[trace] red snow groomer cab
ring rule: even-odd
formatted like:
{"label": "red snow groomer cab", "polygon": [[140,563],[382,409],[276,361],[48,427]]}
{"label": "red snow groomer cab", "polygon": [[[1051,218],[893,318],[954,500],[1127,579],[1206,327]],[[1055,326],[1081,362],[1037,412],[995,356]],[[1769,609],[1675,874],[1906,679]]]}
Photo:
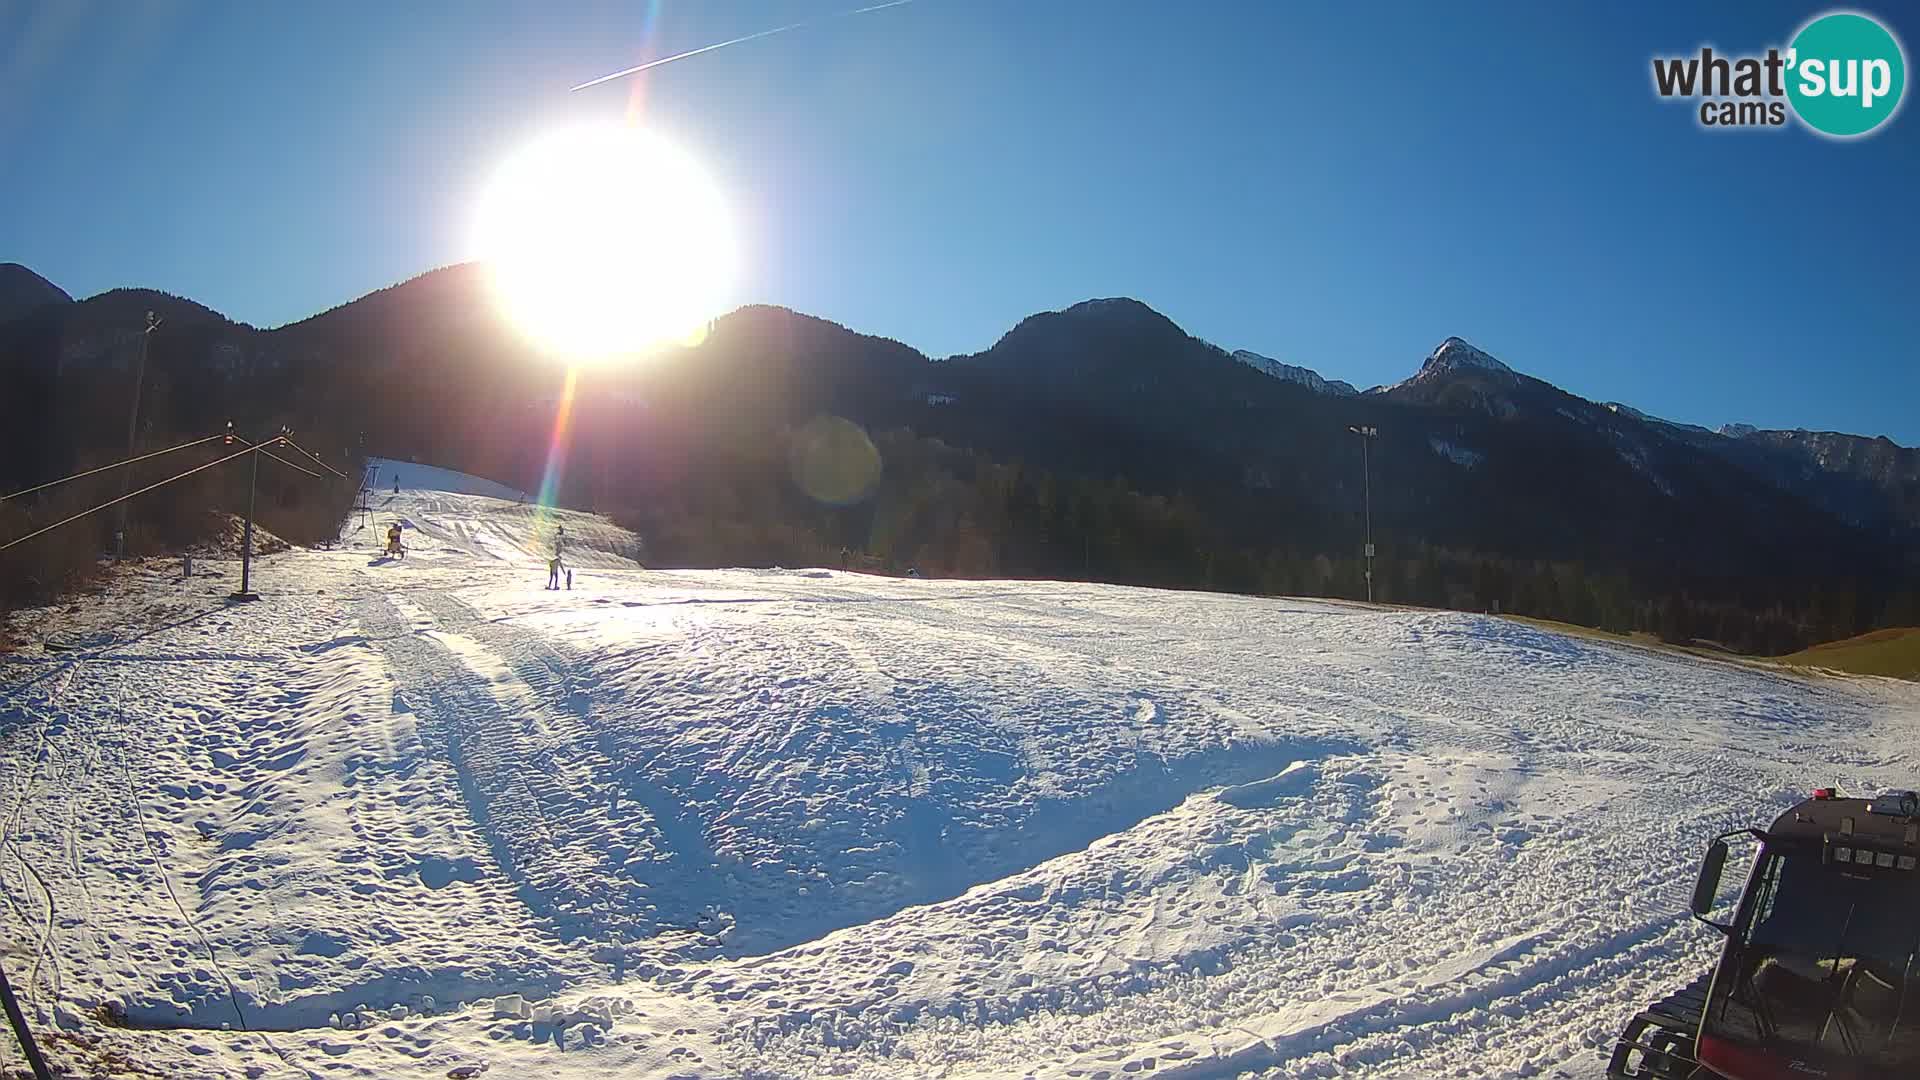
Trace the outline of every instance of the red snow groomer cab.
{"label": "red snow groomer cab", "polygon": [[[1690,905],[1694,916],[1727,938],[1719,964],[1696,981],[1630,1020],[1612,1055],[1608,1077],[1680,1080],[1920,1080],[1920,820],[1920,794],[1899,792],[1872,799],[1842,798],[1832,789],[1822,789],[1778,818],[1766,831],[1746,828],[1714,838],[1707,851]],[[1732,838],[1757,840],[1754,864],[1729,924],[1711,920]]]}

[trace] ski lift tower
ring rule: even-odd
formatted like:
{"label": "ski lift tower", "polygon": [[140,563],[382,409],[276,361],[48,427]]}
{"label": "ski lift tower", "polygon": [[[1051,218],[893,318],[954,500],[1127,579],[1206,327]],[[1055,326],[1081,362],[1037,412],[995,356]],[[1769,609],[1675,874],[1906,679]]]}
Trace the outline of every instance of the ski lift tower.
{"label": "ski lift tower", "polygon": [[1369,446],[1378,436],[1377,426],[1349,426],[1348,431],[1361,436],[1363,452],[1363,502],[1365,517],[1365,540],[1364,544],[1365,574],[1368,603],[1373,602],[1373,562],[1375,547],[1371,535],[1370,494],[1370,459]]}
{"label": "ski lift tower", "polygon": [[377,473],[377,466],[370,464],[366,466],[356,499],[355,510],[360,515],[360,528],[371,526],[373,510],[371,504],[371,496]]}

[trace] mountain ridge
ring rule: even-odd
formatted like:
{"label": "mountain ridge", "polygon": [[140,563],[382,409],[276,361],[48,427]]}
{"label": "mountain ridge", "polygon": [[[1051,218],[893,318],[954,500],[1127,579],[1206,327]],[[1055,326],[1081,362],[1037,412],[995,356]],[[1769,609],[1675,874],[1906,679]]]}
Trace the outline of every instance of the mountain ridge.
{"label": "mountain ridge", "polygon": [[[77,300],[22,263],[0,263],[0,325],[32,311],[5,312],[4,295],[14,281],[30,281],[45,289],[52,303],[90,304],[116,297],[145,298],[164,306],[182,306],[196,318],[213,320],[269,336],[308,326],[346,309],[391,299],[444,282],[455,289],[476,287],[483,268],[473,261],[436,267],[301,318],[272,327],[255,327],[188,298],[156,289],[123,286]],[[1331,379],[1312,368],[1288,364],[1251,349],[1219,350],[1224,354],[1271,377],[1339,397],[1389,392],[1422,377],[1467,370],[1528,379],[1578,398],[1558,385],[1521,372],[1455,334],[1443,339],[1406,380],[1361,391],[1345,380]],[[1622,402],[1580,398],[1648,424],[1733,438],[1799,433],[1884,442],[1899,450],[1915,450],[1884,434],[1870,435],[1823,428],[1764,428],[1740,422],[1727,422],[1716,428],[1668,420]],[[1036,312],[1022,318],[1000,340],[1035,320],[1054,315],[1088,318],[1123,312],[1128,318],[1192,336],[1169,317],[1136,297],[1093,297],[1060,309]],[[839,322],[779,304],[752,301],[719,316],[714,322],[770,311],[783,312],[861,337],[891,342],[936,365],[979,353],[939,357],[893,338],[863,333]]]}
{"label": "mountain ridge", "polygon": [[1282,381],[1297,383],[1317,392],[1340,397],[1356,396],[1359,392],[1351,383],[1341,380],[1329,380],[1310,368],[1288,364],[1246,349],[1232,351],[1233,358]]}
{"label": "mountain ridge", "polygon": [[[1853,436],[1722,435],[1588,400],[1524,373],[1456,335],[1442,340],[1405,381],[1350,395],[1309,369],[1257,363],[1199,338],[1138,299],[1108,296],[1025,317],[982,352],[935,359],[907,345],[776,305],[746,305],[715,320],[702,344],[666,346],[645,362],[589,369],[572,417],[576,464],[566,497],[604,499],[613,484],[650,500],[681,490],[714,461],[774,461],[783,434],[821,415],[843,417],[874,433],[895,430],[1063,477],[1093,477],[1189,508],[1213,521],[1222,544],[1314,551],[1345,550],[1367,498],[1380,534],[1442,549],[1626,568],[1677,589],[1690,582],[1728,594],[1743,580],[1796,582],[1902,562],[1920,531],[1920,455]],[[83,435],[37,419],[53,410],[22,399],[18,440],[39,429],[103,448],[125,438],[127,380],[145,308],[158,307],[167,321],[151,338],[147,412],[182,431],[214,430],[228,418],[279,414],[299,429],[329,429],[386,456],[416,456],[535,488],[555,437],[554,404],[563,369],[517,336],[495,312],[478,267],[465,263],[426,273],[289,325],[260,331],[165,293],[124,289],[0,325],[0,364],[56,358],[44,395],[66,392],[109,403]],[[1366,491],[1352,427],[1379,430]],[[1716,538],[1740,535],[1738,550]]]}
{"label": "mountain ridge", "polygon": [[[693,565],[811,565],[842,546],[964,575],[1070,577],[1171,587],[1364,596],[1357,539],[1372,520],[1382,598],[1441,606],[1514,610],[1778,651],[1857,632],[1920,605],[1920,454],[1847,435],[1718,435],[1587,400],[1520,371],[1460,337],[1444,338],[1405,381],[1362,394],[1347,394],[1309,369],[1256,362],[1201,339],[1138,299],[1108,296],[1025,317],[982,352],[935,359],[905,344],[776,305],[748,305],[715,319],[702,342],[667,346],[638,362],[568,370],[525,341],[498,314],[481,268],[462,263],[423,274],[286,326],[261,331],[164,292],[121,289],[0,324],[0,355],[16,393],[0,403],[0,466],[26,484],[107,460],[125,443],[135,357],[146,357],[139,418],[148,438],[287,424],[332,458],[362,453],[428,461],[547,493],[560,504],[622,514]],[[822,507],[813,491],[877,491]],[[1357,427],[1376,431],[1363,471]],[[144,335],[145,310],[165,321]]]}
{"label": "mountain ridge", "polygon": [[24,265],[12,262],[0,263],[0,324],[24,316],[50,305],[71,303],[73,298],[65,291]]}

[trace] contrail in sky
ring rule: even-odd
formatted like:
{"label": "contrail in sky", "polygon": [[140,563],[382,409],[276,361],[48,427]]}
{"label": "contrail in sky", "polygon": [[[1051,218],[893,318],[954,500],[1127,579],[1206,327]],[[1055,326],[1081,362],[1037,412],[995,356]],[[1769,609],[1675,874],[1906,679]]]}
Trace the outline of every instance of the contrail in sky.
{"label": "contrail in sky", "polygon": [[570,93],[575,92],[632,75],[672,62],[726,47],[751,41],[825,21],[901,6],[915,0],[889,0],[887,2],[817,17],[705,46],[654,60],[600,77],[571,88]]}

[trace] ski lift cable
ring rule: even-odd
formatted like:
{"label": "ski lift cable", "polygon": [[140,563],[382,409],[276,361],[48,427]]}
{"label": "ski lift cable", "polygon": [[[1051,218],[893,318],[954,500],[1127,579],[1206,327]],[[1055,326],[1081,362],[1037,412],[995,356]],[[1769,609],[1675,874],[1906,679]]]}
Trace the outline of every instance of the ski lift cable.
{"label": "ski lift cable", "polygon": [[293,463],[270,452],[262,447],[259,452],[270,459],[274,460],[291,469],[317,479],[324,479],[319,473]]}
{"label": "ski lift cable", "polygon": [[283,435],[278,437],[278,441],[308,458],[327,471],[342,479],[351,479],[347,474],[329,465],[316,455],[294,443],[289,436]]}
{"label": "ski lift cable", "polygon": [[284,442],[285,440],[276,438],[263,443],[255,443],[237,434],[232,437],[237,441],[249,446],[265,456],[301,473],[317,479],[322,479],[321,475],[300,465],[295,464],[270,452],[267,448],[277,442]]}
{"label": "ski lift cable", "polygon": [[165,449],[138,456],[35,486],[0,497],[0,501],[5,501],[109,470],[207,443],[223,437],[217,434]]}
{"label": "ski lift cable", "polygon": [[251,453],[256,452],[254,448],[248,448],[196,467],[169,478],[88,509],[0,545],[0,552],[13,547],[91,514],[126,501],[186,477]]}
{"label": "ski lift cable", "polygon": [[[269,442],[264,444],[249,444],[259,453],[291,469],[317,479],[322,479],[321,475],[300,465],[295,464],[270,452],[266,447],[273,444]],[[243,437],[235,436],[237,441],[248,442]]]}

